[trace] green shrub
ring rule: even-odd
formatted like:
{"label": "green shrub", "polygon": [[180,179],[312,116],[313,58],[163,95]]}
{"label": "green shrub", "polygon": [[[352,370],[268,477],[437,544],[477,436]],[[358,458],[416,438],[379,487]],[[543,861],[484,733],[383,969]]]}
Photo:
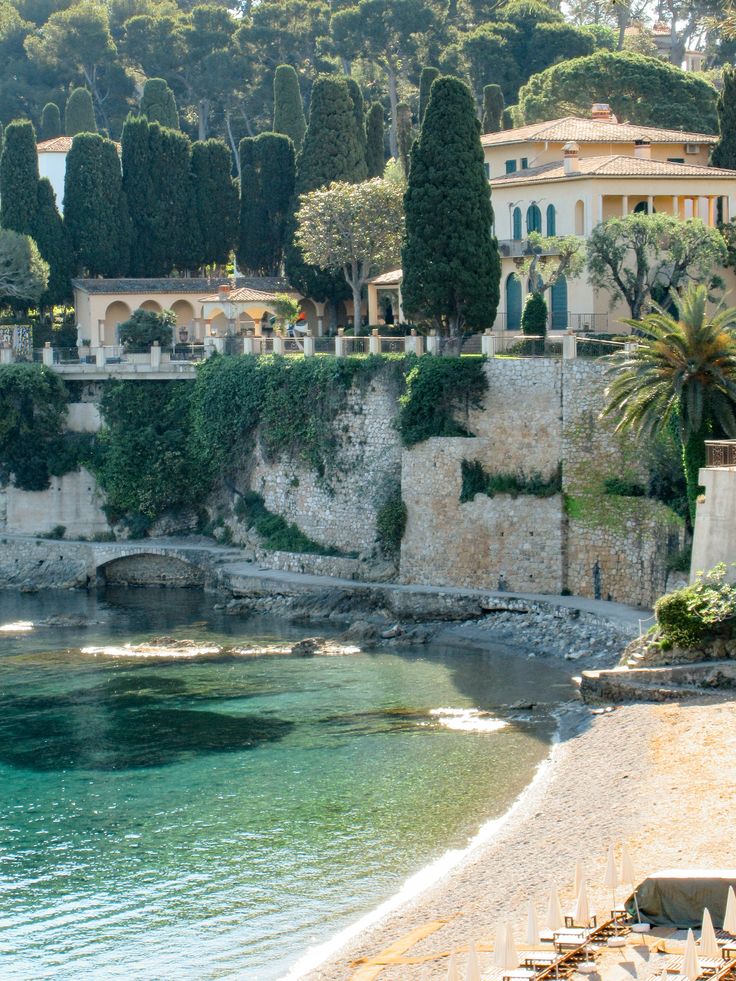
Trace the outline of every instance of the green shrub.
{"label": "green shrub", "polygon": [[263,498],[255,492],[247,492],[241,496],[235,508],[236,513],[249,529],[253,528],[261,538],[263,547],[269,550],[329,555],[342,555],[339,550],[321,545],[302,533],[296,525],[288,522],[282,517],[268,510],[265,506]]}
{"label": "green shrub", "polygon": [[126,351],[133,353],[142,353],[150,351],[152,345],[156,342],[164,349],[170,348],[172,339],[173,330],[176,325],[176,315],[170,310],[160,312],[136,309],[129,319],[119,326],[119,338]]}
{"label": "green shrub", "polygon": [[678,551],[668,559],[667,565],[668,571],[689,572],[691,564],[692,549],[692,545],[689,545]]}
{"label": "green shrub", "polygon": [[489,474],[480,462],[463,460],[461,464],[462,485],[459,501],[463,503],[472,500],[478,494],[484,494],[490,497],[500,494],[507,494],[515,498],[521,494],[543,498],[550,497],[561,492],[562,488],[561,467],[557,468],[555,472],[547,477],[537,472],[526,475],[522,473],[507,473]]}
{"label": "green shrub", "polygon": [[404,445],[410,447],[431,437],[472,436],[466,425],[457,419],[456,414],[464,415],[466,423],[470,409],[481,409],[487,385],[483,359],[475,357],[425,357],[419,358],[407,358],[406,390],[399,400],[400,407],[396,424]]}
{"label": "green shrub", "polygon": [[646,490],[641,484],[618,477],[607,478],[604,482],[604,489],[606,494],[610,495],[628,497],[642,497],[646,496]]}
{"label": "green shrub", "polygon": [[62,525],[56,525],[50,531],[38,535],[37,537],[50,540],[61,540],[64,538],[66,531],[66,526]]}
{"label": "green shrub", "polygon": [[663,596],[655,606],[657,621],[664,641],[682,647],[693,647],[713,636],[732,638],[736,630],[736,587],[726,581],[727,568],[722,562],[707,573],[698,572],[695,583],[685,588]]}
{"label": "green shrub", "polygon": [[400,489],[397,489],[379,510],[376,519],[376,526],[377,538],[382,551],[388,555],[394,556],[399,552],[407,521],[407,511],[406,506],[401,497]]}
{"label": "green shrub", "polygon": [[522,313],[521,324],[521,330],[524,335],[546,337],[546,331],[548,311],[546,302],[542,293],[533,292],[527,295]]}

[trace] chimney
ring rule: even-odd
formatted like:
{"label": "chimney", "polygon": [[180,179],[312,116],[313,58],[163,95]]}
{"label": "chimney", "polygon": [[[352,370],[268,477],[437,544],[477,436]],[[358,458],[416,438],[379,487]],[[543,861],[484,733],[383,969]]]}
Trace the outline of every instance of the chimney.
{"label": "chimney", "polygon": [[636,139],[634,145],[634,155],[636,158],[650,160],[651,158],[651,142],[647,139]]}
{"label": "chimney", "polygon": [[591,111],[591,118],[597,121],[612,122],[615,120],[609,104],[605,103],[593,103]]}
{"label": "chimney", "polygon": [[579,156],[580,150],[579,145],[575,142],[568,142],[563,146],[564,170],[565,174],[568,175],[579,173]]}
{"label": "chimney", "polygon": [[218,285],[218,297],[220,301],[224,301],[228,300],[230,292],[230,286],[226,284]]}

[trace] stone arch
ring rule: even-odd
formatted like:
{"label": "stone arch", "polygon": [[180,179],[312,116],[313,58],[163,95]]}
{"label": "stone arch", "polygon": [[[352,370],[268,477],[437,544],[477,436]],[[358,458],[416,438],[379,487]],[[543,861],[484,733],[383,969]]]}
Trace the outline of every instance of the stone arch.
{"label": "stone arch", "polygon": [[583,200],[578,200],[575,205],[575,234],[581,236],[585,235],[585,204]]}
{"label": "stone arch", "polygon": [[118,344],[118,326],[130,318],[131,314],[131,310],[127,303],[117,300],[109,304],[106,310],[104,324],[104,335],[102,339],[102,344],[111,346]]}
{"label": "stone arch", "polygon": [[183,299],[175,301],[172,305],[171,310],[175,313],[177,326],[189,326],[194,319],[195,315],[194,309],[191,303]]}
{"label": "stone arch", "polygon": [[527,208],[526,217],[526,225],[527,235],[533,232],[542,233],[542,217],[540,208],[535,202]]}
{"label": "stone arch", "polygon": [[214,309],[210,315],[210,330],[213,336],[226,336],[228,328],[228,319],[224,312],[218,309]]}
{"label": "stone arch", "polygon": [[162,307],[156,300],[148,299],[139,305],[139,309],[158,313],[162,312]]}
{"label": "stone arch", "polygon": [[205,579],[204,571],[184,559],[175,556],[144,552],[114,557],[99,564],[97,568],[97,577],[100,582],[120,585],[143,586],[203,587]]}

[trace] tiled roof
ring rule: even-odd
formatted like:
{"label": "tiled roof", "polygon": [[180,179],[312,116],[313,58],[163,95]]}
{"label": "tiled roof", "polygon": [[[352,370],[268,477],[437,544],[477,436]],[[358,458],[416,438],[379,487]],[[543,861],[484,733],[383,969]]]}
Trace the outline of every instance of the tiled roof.
{"label": "tiled roof", "polygon": [[632,143],[637,140],[648,140],[652,143],[685,143],[714,144],[718,138],[711,135],[607,121],[570,116],[550,121],[535,123],[509,130],[483,135],[480,142],[487,147],[523,142],[589,142]]}
{"label": "tiled roof", "polygon": [[[120,294],[165,293],[190,293],[203,294],[216,290],[221,285],[231,285],[231,280],[225,277],[215,278],[179,278],[172,277],[155,279],[131,278],[107,279],[101,278],[72,280],[72,286],[87,293]],[[269,293],[292,290],[287,281],[279,277],[237,277],[236,288],[247,288]]]}
{"label": "tiled roof", "polygon": [[578,171],[569,175],[565,173],[563,162],[559,161],[492,179],[490,183],[493,187],[515,184],[525,184],[564,179],[599,177],[643,177],[736,178],[736,171],[700,165],[680,164],[664,161],[644,159],[625,155],[597,155],[578,159]]}
{"label": "tiled roof", "polygon": [[402,280],[402,270],[400,269],[389,271],[374,278],[370,282],[371,284],[377,286],[387,286],[400,284]]}
{"label": "tiled roof", "polygon": [[232,289],[226,296],[220,297],[219,293],[208,295],[199,300],[203,303],[212,303],[226,301],[235,303],[252,302],[271,302],[274,298],[274,293],[255,289],[247,287]]}
{"label": "tiled roof", "polygon": [[43,141],[37,144],[37,152],[51,152],[66,153],[70,150],[73,137],[60,136],[55,138]]}

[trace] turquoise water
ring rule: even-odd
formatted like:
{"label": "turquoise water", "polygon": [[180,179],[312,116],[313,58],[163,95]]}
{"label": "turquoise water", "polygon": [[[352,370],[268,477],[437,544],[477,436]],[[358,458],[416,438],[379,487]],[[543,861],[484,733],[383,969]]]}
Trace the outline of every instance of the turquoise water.
{"label": "turquoise water", "polygon": [[[479,654],[439,647],[338,657],[248,657],[229,653],[233,646],[269,645],[308,634],[273,620],[231,618],[212,610],[211,601],[193,591],[109,590],[98,598],[78,594],[0,595],[0,624],[27,619],[37,624],[30,632],[0,633],[0,976],[1,980],[280,978],[304,953],[393,894],[407,877],[451,847],[463,847],[482,822],[505,811],[548,751],[554,704],[570,694],[561,667],[497,652]],[[224,647],[220,653],[187,659],[82,654],[82,648],[145,642],[163,634]],[[78,613],[95,621],[86,626],[43,626],[45,617]],[[550,703],[525,714],[507,707],[518,700]]]}

